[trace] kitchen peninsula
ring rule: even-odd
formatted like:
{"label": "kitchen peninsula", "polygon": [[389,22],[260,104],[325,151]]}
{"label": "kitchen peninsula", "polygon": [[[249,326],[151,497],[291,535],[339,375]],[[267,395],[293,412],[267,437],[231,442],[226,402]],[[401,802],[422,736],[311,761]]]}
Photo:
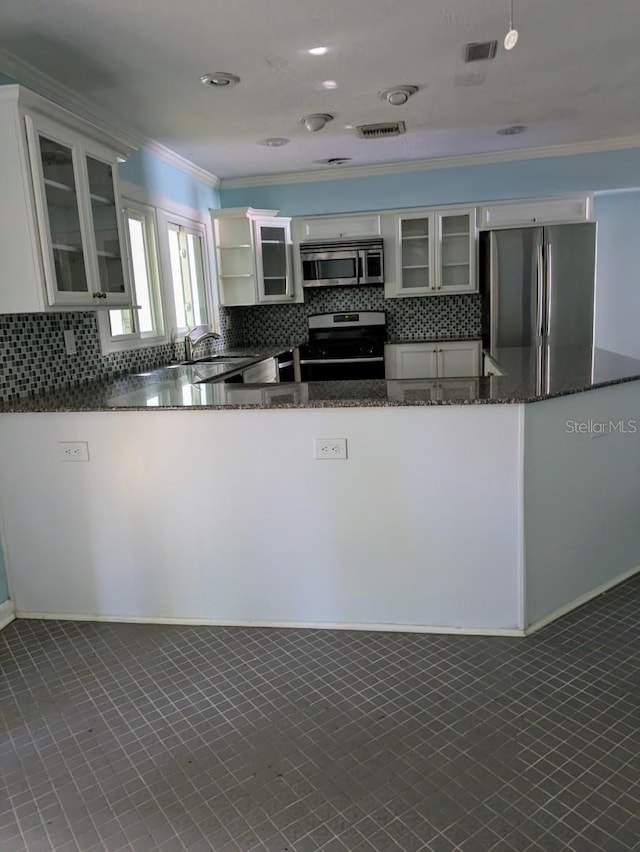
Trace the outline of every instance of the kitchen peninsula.
{"label": "kitchen peninsula", "polygon": [[[443,391],[431,396],[428,380],[256,385],[260,401],[235,405],[225,396],[234,386],[206,382],[181,405],[152,400],[160,385],[191,386],[187,366],[157,371],[117,382],[7,403],[2,410],[2,501],[12,594],[19,615],[59,618],[450,631],[522,635],[639,569],[640,561],[640,456],[634,424],[640,424],[640,362],[595,351],[595,379],[557,374],[547,392],[532,383],[531,358],[505,351],[506,375],[476,378],[477,395],[461,404]],[[347,438],[347,460],[314,459],[314,438]],[[87,441],[89,463],[66,463],[60,459],[59,442]],[[570,424],[611,424],[605,431],[574,428]],[[412,393],[397,393],[411,383]]]}

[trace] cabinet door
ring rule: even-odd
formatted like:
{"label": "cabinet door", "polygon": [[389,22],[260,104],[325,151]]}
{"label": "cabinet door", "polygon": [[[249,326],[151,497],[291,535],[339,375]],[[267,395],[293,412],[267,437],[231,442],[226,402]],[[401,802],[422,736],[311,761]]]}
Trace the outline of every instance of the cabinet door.
{"label": "cabinet door", "polygon": [[381,232],[381,222],[379,214],[369,214],[367,215],[341,216],[335,217],[331,216],[303,220],[301,224],[301,234],[302,240],[336,239],[352,237],[366,237],[379,236]]}
{"label": "cabinet door", "polygon": [[438,293],[449,294],[475,292],[477,288],[475,277],[475,248],[476,244],[475,223],[475,211],[452,211],[448,213],[438,213],[436,217],[437,235],[435,289]]}
{"label": "cabinet door", "polygon": [[566,199],[548,199],[511,203],[507,202],[483,207],[480,211],[480,224],[482,228],[492,228],[526,226],[545,224],[574,223],[592,221],[592,200],[590,196]]}
{"label": "cabinet door", "polygon": [[437,373],[439,378],[476,377],[480,375],[480,355],[481,343],[474,341],[462,341],[458,342],[439,343],[437,353]]}
{"label": "cabinet door", "polygon": [[87,225],[86,194],[84,190],[84,164],[78,138],[61,126],[43,119],[34,120],[27,115],[26,120],[39,232],[48,297],[50,305],[76,305],[97,304],[93,292],[97,291],[92,278],[92,266],[87,251],[89,232]]}
{"label": "cabinet door", "polygon": [[254,365],[243,371],[242,377],[245,384],[260,384],[276,382],[277,378],[276,367],[276,363],[274,358],[268,358]]}
{"label": "cabinet door", "polygon": [[108,152],[95,149],[88,151],[85,146],[85,158],[89,196],[92,245],[95,261],[95,275],[103,304],[114,305],[130,303],[128,275],[122,252],[123,238],[121,205],[117,188],[116,161],[110,157]]}
{"label": "cabinet door", "polygon": [[291,242],[289,220],[264,219],[254,221],[256,264],[258,275],[258,298],[260,302],[281,302],[290,300],[293,296],[290,263],[290,248]]}
{"label": "cabinet door", "polygon": [[434,267],[434,215],[426,214],[398,215],[396,219],[396,295],[407,296],[420,296],[432,292],[434,283],[433,271]]}
{"label": "cabinet door", "polygon": [[437,344],[431,343],[413,343],[411,344],[393,344],[385,346],[385,378],[390,379],[437,378]]}

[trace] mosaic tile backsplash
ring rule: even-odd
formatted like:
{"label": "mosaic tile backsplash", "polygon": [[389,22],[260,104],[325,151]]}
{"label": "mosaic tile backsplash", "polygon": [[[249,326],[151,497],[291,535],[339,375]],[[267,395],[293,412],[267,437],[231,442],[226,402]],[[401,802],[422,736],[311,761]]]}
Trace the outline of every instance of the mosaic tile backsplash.
{"label": "mosaic tile backsplash", "polygon": [[305,291],[305,304],[257,306],[231,309],[235,312],[241,313],[245,342],[266,345],[301,341],[307,338],[307,317],[313,314],[338,311],[377,310],[387,312],[387,338],[389,342],[404,340],[427,340],[447,337],[456,338],[480,337],[482,322],[482,297],[478,294],[392,299],[385,299],[382,287],[338,287]]}
{"label": "mosaic tile backsplash", "polygon": [[[66,312],[53,314],[0,315],[0,400],[22,397],[87,381],[160,366],[184,357],[183,344],[169,344],[147,347],[131,351],[102,355],[96,312]],[[203,354],[227,347],[242,346],[242,319],[223,308],[221,312],[221,341],[204,341],[197,354]],[[73,329],[75,333],[77,354],[68,356],[65,351],[63,333],[67,329]]]}
{"label": "mosaic tile backsplash", "polygon": [[[96,315],[93,311],[49,314],[0,315],[0,401],[135,371],[149,369],[184,357],[183,344],[168,344],[102,356]],[[481,331],[481,298],[478,294],[385,300],[381,287],[365,288],[333,288],[307,292],[305,304],[263,306],[220,309],[222,337],[220,341],[206,341],[197,352],[203,355],[223,348],[298,342],[307,339],[307,318],[310,314],[344,310],[385,310],[387,315],[388,341],[425,340],[441,337],[477,337]],[[75,330],[77,355],[66,355],[62,332],[67,329]]]}

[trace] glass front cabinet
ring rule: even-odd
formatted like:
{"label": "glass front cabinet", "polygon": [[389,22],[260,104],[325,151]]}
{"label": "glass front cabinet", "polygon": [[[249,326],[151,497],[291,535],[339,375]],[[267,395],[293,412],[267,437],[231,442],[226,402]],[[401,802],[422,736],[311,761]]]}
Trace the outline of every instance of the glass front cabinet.
{"label": "glass front cabinet", "polygon": [[117,157],[112,151],[49,119],[27,114],[25,119],[44,275],[49,304],[53,306],[84,307],[130,306],[131,302],[126,262],[124,258],[122,212],[117,183]]}
{"label": "glass front cabinet", "polygon": [[253,208],[230,208],[223,210],[214,210],[211,214],[215,235],[220,303],[226,306],[293,302],[295,298],[291,262],[291,231],[290,218],[276,216],[277,211],[257,210]]}
{"label": "glass front cabinet", "polygon": [[475,275],[476,235],[475,209],[453,209],[449,211],[436,211],[397,214],[395,218],[396,268],[396,283],[394,296],[419,296],[437,294],[471,293],[477,290]]}

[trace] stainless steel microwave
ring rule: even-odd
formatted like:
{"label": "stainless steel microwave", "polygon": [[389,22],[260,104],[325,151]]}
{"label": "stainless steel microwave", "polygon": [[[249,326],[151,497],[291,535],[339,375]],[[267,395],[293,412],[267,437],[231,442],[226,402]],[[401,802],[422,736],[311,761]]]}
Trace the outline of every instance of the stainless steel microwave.
{"label": "stainless steel microwave", "polygon": [[308,287],[380,285],[384,283],[383,239],[369,239],[315,243],[302,243],[300,246],[303,286]]}

